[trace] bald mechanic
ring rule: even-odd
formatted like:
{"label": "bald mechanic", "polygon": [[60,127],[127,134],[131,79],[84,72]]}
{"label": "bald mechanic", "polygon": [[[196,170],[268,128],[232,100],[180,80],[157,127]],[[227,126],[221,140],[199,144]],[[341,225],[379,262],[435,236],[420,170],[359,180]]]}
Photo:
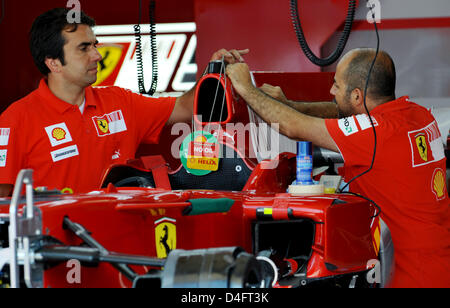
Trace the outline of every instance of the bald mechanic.
{"label": "bald mechanic", "polygon": [[[34,187],[44,187],[78,193],[91,191],[100,188],[102,175],[112,163],[124,163],[135,156],[136,150],[141,143],[158,143],[161,131],[165,124],[191,121],[193,111],[194,89],[177,98],[148,98],[117,87],[96,88],[90,87],[97,81],[97,67],[102,58],[97,49],[98,42],[92,28],[95,24],[94,20],[82,13],[80,24],[72,24],[67,22],[68,9],[54,9],[39,16],[33,24],[30,34],[30,49],[36,65],[45,77],[40,81],[39,88],[24,98],[12,104],[0,117],[0,196],[9,196],[18,173],[22,169],[34,169]],[[230,63],[243,60],[241,56],[249,51],[223,50],[214,53],[211,60],[224,59]]]}
{"label": "bald mechanic", "polygon": [[[410,101],[408,97],[395,98],[396,73],[393,61],[386,52],[381,52],[378,57],[368,86],[367,105],[373,119],[378,139],[375,164],[371,171],[350,184],[350,190],[368,197],[375,201],[382,209],[381,216],[390,229],[395,249],[395,273],[391,287],[450,287],[450,234],[449,199],[446,184],[446,160],[436,121],[428,110]],[[331,92],[336,103],[299,103],[288,101],[280,89],[266,84],[261,90],[254,87],[246,64],[240,63],[227,66],[227,72],[235,89],[264,120],[270,123],[279,123],[280,132],[293,139],[311,141],[316,145],[342,154],[345,161],[344,179],[348,181],[368,169],[371,164],[374,146],[373,129],[364,107],[364,90],[369,69],[376,52],[371,49],[355,49],[346,54],[338,64]],[[283,101],[277,100],[262,91],[267,92]]]}

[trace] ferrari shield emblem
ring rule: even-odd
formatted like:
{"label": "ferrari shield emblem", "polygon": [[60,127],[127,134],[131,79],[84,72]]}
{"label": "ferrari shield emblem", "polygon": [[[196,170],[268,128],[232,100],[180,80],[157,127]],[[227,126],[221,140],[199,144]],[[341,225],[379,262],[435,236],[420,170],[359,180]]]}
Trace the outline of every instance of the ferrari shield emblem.
{"label": "ferrari shield emblem", "polygon": [[100,131],[106,134],[109,130],[108,123],[105,119],[101,119],[97,120],[97,125]]}
{"label": "ferrari shield emblem", "polygon": [[102,55],[102,60],[98,64],[98,68],[97,81],[93,86],[97,86],[101,84],[113,74],[115,70],[119,65],[122,59],[123,51],[123,46],[116,44],[109,44],[98,47],[98,52]]}
{"label": "ferrari shield emblem", "polygon": [[176,220],[169,218],[164,218],[155,222],[155,241],[156,247],[157,257],[162,259],[167,257],[170,252],[176,248]]}
{"label": "ferrari shield emblem", "polygon": [[428,148],[425,135],[424,134],[420,134],[415,137],[416,143],[420,156],[424,161],[428,161]]}

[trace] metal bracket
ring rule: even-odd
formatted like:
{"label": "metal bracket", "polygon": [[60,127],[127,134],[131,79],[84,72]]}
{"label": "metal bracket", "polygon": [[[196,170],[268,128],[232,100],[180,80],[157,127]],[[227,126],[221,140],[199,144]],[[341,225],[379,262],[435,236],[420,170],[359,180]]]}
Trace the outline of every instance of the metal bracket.
{"label": "metal bracket", "polygon": [[[24,277],[27,287],[32,288],[43,287],[43,267],[34,263],[34,255],[31,248],[32,238],[41,235],[42,225],[40,210],[34,207],[33,196],[33,181],[32,177],[33,171],[28,169],[20,171],[15,184],[13,194],[10,205],[9,245],[10,259],[10,270],[11,288],[20,288],[20,279],[19,264],[24,264]],[[19,212],[20,198],[25,184],[26,204],[21,215]]]}

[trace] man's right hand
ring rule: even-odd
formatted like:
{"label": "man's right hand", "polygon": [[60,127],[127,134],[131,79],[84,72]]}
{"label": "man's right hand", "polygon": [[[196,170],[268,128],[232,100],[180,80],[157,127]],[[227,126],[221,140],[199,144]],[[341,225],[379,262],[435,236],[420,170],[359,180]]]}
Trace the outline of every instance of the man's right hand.
{"label": "man's right hand", "polygon": [[254,86],[253,87],[253,82],[251,78],[249,67],[246,63],[236,63],[234,64],[229,64],[226,69],[226,72],[232,83],[234,88],[240,96],[241,95],[245,100],[245,95],[248,91],[253,89],[256,90]]}
{"label": "man's right hand", "polygon": [[274,98],[279,101],[286,103],[288,102],[288,100],[285,95],[281,88],[278,86],[273,86],[269,84],[264,83],[259,89],[268,95]]}

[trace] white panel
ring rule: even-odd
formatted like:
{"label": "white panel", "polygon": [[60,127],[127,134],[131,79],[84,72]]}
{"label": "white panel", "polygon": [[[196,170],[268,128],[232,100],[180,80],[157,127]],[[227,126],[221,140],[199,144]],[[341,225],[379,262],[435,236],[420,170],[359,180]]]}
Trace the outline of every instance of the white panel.
{"label": "white panel", "polygon": [[[416,18],[446,17],[450,16],[450,0],[379,0],[381,8],[381,19]],[[365,20],[369,9],[366,6],[366,0],[361,0],[355,18],[358,20]]]}

